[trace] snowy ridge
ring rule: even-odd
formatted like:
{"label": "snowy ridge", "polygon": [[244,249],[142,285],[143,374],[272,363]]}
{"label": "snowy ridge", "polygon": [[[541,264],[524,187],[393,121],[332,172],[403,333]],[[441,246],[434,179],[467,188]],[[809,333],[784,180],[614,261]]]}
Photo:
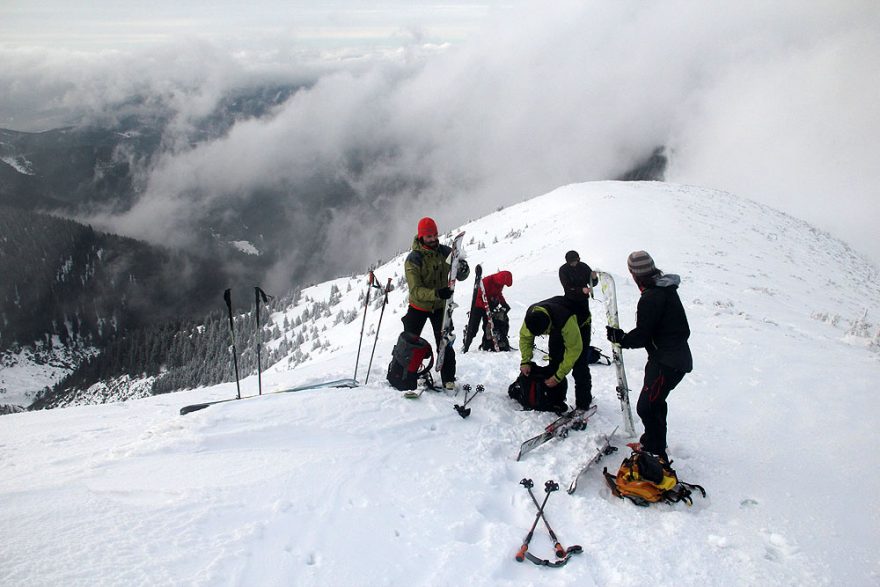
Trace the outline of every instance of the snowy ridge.
{"label": "snowy ridge", "polygon": [[[77,363],[97,353],[94,347],[80,348],[65,347],[56,339],[51,347],[39,342],[34,350],[26,347],[18,352],[5,351],[0,353],[0,403],[23,407],[30,405],[39,391],[54,385],[71,371]],[[106,403],[101,401],[94,402],[82,401],[76,403]]]}
{"label": "snowy ridge", "polygon": [[[548,478],[567,486],[576,466],[620,420],[611,367],[592,367],[597,414],[587,431],[546,445],[515,462],[518,444],[551,420],[553,415],[518,411],[505,393],[517,370],[518,355],[475,351],[457,356],[459,382],[486,385],[468,420],[460,419],[451,406],[462,398],[434,392],[408,402],[383,379],[407,300],[401,281],[404,252],[375,270],[378,279],[396,284],[384,317],[369,385],[353,390],[317,390],[225,403],[180,418],[181,405],[235,396],[235,383],[121,403],[4,416],[0,439],[0,507],[2,584],[391,585],[771,585],[871,585],[880,579],[880,513],[872,498],[880,489],[880,466],[871,448],[879,438],[870,413],[880,369],[877,320],[880,298],[877,270],[840,242],[793,218],[731,195],[691,186],[602,182],[563,188],[464,225],[469,263],[482,263],[486,274],[506,268],[515,278],[506,292],[515,332],[528,305],[559,292],[556,270],[572,247],[592,266],[611,272],[617,280],[622,327],[632,328],[638,291],[626,275],[626,253],[642,248],[651,252],[660,268],[683,276],[680,291],[691,324],[695,369],[670,396],[669,450],[681,479],[705,485],[709,495],[692,506],[639,508],[611,497],[597,469],[580,481],[577,493],[551,495],[546,514],[564,545],[581,544],[585,550],[564,568],[551,570],[512,560],[534,517],[534,507],[518,480],[531,477],[540,489]],[[307,288],[297,303],[271,317],[275,325],[291,325],[281,336],[314,335],[264,374],[264,390],[352,376],[366,279],[355,275]],[[644,352],[624,351],[634,397],[641,381]],[[594,344],[607,350],[599,300],[593,303]],[[539,525],[530,549],[542,558],[552,555],[551,543]],[[372,340],[365,336],[358,379],[363,380]],[[241,381],[243,395],[256,394],[255,376]],[[467,310],[461,305],[454,318],[460,336]],[[365,330],[375,331],[379,310],[373,307]],[[619,452],[601,463],[613,470],[624,455]],[[298,327],[296,317],[321,315]]]}
{"label": "snowy ridge", "polygon": [[17,172],[24,175],[35,175],[32,163],[23,156],[0,156],[0,161],[11,167]]}
{"label": "snowy ridge", "polygon": [[78,390],[59,399],[57,407],[67,407],[81,405],[92,405],[119,402],[150,397],[153,382],[156,377],[134,378],[124,375],[110,380],[96,383],[83,390]]}

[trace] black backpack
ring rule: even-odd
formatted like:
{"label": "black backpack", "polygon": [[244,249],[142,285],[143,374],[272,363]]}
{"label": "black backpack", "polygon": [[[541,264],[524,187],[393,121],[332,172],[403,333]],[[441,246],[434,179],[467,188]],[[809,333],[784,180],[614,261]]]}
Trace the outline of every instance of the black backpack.
{"label": "black backpack", "polygon": [[[509,351],[510,347],[508,335],[509,333],[509,321],[507,311],[501,306],[496,306],[491,313],[495,335],[498,345],[498,350],[504,352]],[[495,347],[491,338],[486,331],[488,325],[487,323],[484,329],[484,335],[479,349],[489,351],[496,351]]]}
{"label": "black backpack", "polygon": [[[417,388],[419,378],[429,373],[434,363],[434,356],[431,346],[425,339],[413,334],[402,332],[392,352],[392,359],[388,368],[387,379],[392,386],[401,391],[413,390]],[[425,360],[429,361],[427,366],[422,367]]]}
{"label": "black backpack", "polygon": [[585,351],[587,354],[588,361],[590,364],[594,364],[598,363],[606,365],[610,365],[612,361],[611,358],[604,354],[601,349],[594,346],[589,346]]}
{"label": "black backpack", "polygon": [[567,385],[567,378],[552,388],[547,387],[544,382],[551,374],[540,368],[533,366],[529,376],[520,374],[516,381],[509,386],[508,393],[511,398],[517,401],[527,410],[547,411],[559,413],[563,413],[569,411],[566,403]]}

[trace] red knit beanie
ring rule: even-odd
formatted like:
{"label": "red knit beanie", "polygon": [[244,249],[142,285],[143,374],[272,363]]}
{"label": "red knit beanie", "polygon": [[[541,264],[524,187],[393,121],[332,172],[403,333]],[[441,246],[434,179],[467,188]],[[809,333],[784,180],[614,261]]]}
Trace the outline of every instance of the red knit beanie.
{"label": "red knit beanie", "polygon": [[417,237],[422,238],[426,236],[438,236],[438,231],[437,226],[435,222],[431,217],[425,217],[420,220],[418,224],[418,228]]}

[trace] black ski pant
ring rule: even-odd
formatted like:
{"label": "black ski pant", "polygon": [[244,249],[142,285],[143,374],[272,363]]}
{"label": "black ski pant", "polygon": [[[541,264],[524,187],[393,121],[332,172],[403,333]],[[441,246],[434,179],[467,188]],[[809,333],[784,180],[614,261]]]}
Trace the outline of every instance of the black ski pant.
{"label": "black ski pant", "polygon": [[486,314],[486,310],[477,306],[474,306],[471,312],[466,332],[466,340],[469,342],[464,347],[464,351],[468,350],[470,345],[476,336],[481,324],[483,324],[484,333],[486,328],[485,322]]}
{"label": "black ski pant", "polygon": [[[592,402],[592,384],[589,366],[589,350],[591,334],[589,323],[580,329],[583,346],[581,354],[575,362],[571,372],[575,383],[575,407],[579,409],[588,409]],[[564,344],[561,337],[551,337],[549,347],[550,360],[548,366],[554,374],[557,370],[565,351]]]}
{"label": "black ski pant", "polygon": [[[432,312],[426,312],[409,306],[407,313],[401,318],[405,332],[420,336],[427,321],[430,319],[434,334],[436,347],[439,353],[440,340],[443,318],[443,308]],[[451,382],[455,382],[456,363],[455,352],[452,344],[446,346],[445,356],[441,372],[441,379],[443,383]]]}
{"label": "black ski pant", "polygon": [[667,416],[668,408],[666,400],[669,394],[683,378],[685,373],[649,358],[645,368],[644,384],[637,403],[637,412],[643,423],[645,431],[640,440],[643,450],[662,457],[668,462],[667,448]]}

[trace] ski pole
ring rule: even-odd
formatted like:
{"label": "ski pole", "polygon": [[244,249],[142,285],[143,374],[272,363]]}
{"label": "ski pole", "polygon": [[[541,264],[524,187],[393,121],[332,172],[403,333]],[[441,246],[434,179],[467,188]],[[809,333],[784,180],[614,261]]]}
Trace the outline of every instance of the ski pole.
{"label": "ski pole", "polygon": [[231,296],[230,289],[226,289],[224,293],[224,299],[228,309],[228,315],[230,330],[230,341],[231,341],[234,366],[236,381],[237,395],[237,399],[241,399],[239,380],[239,373],[237,361],[237,353],[235,345],[233,316],[232,313]]}
{"label": "ski pole", "polygon": [[[566,553],[565,548],[561,545],[544,514],[542,511],[541,515],[550,536],[554,543],[554,547],[557,558],[563,558]],[[526,488],[536,507],[539,507],[538,501],[532,491],[533,483],[531,479],[523,479],[520,483]],[[558,484],[548,480],[547,484],[553,483],[556,486],[554,490],[558,489]]]}
{"label": "ski pole", "polygon": [[[551,481],[548,481],[545,485],[546,496],[543,502],[540,506],[534,521],[520,549],[514,558],[519,562],[523,562],[535,529],[539,520],[543,514],[543,510],[549,498],[550,494],[558,488],[558,485]],[[530,479],[524,479],[521,483],[526,482],[531,483]]]}
{"label": "ski pole", "polygon": [[256,336],[257,367],[258,373],[258,387],[259,395],[262,395],[261,386],[261,340],[260,317],[260,302],[262,297],[262,303],[267,303],[270,296],[269,296],[259,287],[255,285],[255,306],[256,328],[257,329]]}
{"label": "ski pole", "polygon": [[466,418],[471,414],[471,409],[466,407],[477,395],[485,390],[484,386],[481,384],[477,384],[474,394],[468,397],[468,393],[472,390],[470,384],[466,384],[462,387],[465,393],[465,400],[462,406],[456,404],[454,408],[462,418]]}
{"label": "ski pole", "polygon": [[388,302],[388,293],[391,291],[392,287],[391,283],[392,279],[388,278],[387,284],[384,290],[384,299],[380,314],[373,345],[368,366],[366,377],[364,383],[367,384],[369,379],[372,361],[373,359],[378,339],[379,331],[381,327],[382,320],[386,306]]}
{"label": "ski pole", "polygon": [[360,335],[353,378],[356,380],[360,354],[368,307],[374,279],[374,275],[372,271],[369,271],[368,278],[368,287],[364,304],[364,313]]}

